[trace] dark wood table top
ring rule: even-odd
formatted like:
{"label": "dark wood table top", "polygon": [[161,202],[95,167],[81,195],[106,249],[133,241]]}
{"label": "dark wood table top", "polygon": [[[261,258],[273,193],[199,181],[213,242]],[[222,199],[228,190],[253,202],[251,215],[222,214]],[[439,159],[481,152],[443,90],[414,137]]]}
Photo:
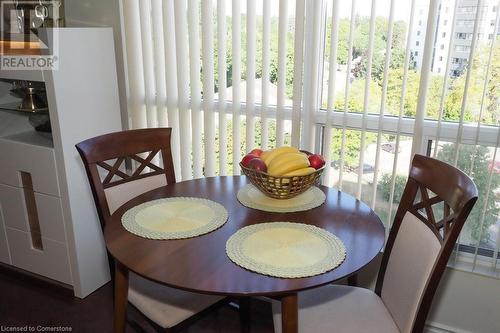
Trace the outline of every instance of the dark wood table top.
{"label": "dark wood table top", "polygon": [[[126,203],[113,214],[105,229],[105,241],[110,254],[128,269],[151,280],[176,288],[200,293],[241,296],[261,295],[278,296],[324,285],[346,277],[356,272],[372,261],[384,245],[384,227],[379,218],[368,206],[349,195],[336,189],[320,186],[326,195],[326,202],[319,207],[305,212],[289,213],[270,213],[247,208],[239,203],[236,196],[237,190],[247,184],[246,177],[240,176],[206,178],[186,181],[159,188],[143,194]],[[311,224],[328,230],[340,238],[346,247],[346,259],[340,266],[331,271],[318,276],[295,279],[275,278],[251,272],[234,264],[226,255],[225,244],[229,237],[242,227],[257,223],[274,221],[285,221]],[[133,207],[144,202],[161,198],[177,196],[189,196],[206,198],[220,203],[227,209],[229,216],[227,223],[213,232],[194,238],[179,240],[152,240],[143,238],[128,232],[122,227],[121,218],[124,212]]]}

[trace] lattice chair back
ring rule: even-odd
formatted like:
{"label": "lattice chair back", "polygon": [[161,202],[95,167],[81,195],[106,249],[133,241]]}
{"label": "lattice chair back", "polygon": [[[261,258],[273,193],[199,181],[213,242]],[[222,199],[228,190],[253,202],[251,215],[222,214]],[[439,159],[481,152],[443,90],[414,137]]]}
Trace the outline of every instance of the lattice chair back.
{"label": "lattice chair back", "polygon": [[112,133],[92,138],[78,143],[76,147],[84,163],[102,228],[112,213],[121,205],[132,198],[150,190],[169,184],[175,183],[175,177],[170,143],[171,133],[171,128],[146,129],[132,130]]}

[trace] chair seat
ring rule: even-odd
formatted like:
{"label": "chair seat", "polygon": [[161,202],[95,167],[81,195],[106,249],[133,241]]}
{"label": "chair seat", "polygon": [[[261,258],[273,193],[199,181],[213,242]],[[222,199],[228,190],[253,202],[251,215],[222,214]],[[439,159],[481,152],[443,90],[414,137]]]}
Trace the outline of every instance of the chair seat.
{"label": "chair seat", "polygon": [[143,278],[130,272],[129,279],[128,301],[133,305],[141,312],[150,319],[163,328],[170,328],[174,326],[223,299],[223,297],[204,295],[183,291],[167,287]]}
{"label": "chair seat", "polygon": [[[326,333],[330,332],[341,333],[398,333],[400,332],[394,321],[380,297],[370,290],[361,288],[338,285],[329,285],[324,287],[298,293],[299,317],[299,333],[314,333],[319,332]],[[281,333],[281,307],[279,302],[273,300],[273,314],[275,333]]]}

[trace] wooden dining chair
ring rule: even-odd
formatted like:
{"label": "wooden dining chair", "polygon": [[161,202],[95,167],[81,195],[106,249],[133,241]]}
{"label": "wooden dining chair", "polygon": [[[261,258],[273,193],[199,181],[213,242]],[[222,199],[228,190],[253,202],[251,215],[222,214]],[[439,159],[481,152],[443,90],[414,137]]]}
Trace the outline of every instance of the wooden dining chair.
{"label": "wooden dining chair", "polygon": [[[112,213],[125,202],[147,191],[169,184],[175,183],[175,177],[170,144],[171,128],[155,128],[123,131],[104,135],[92,138],[77,144],[76,147],[84,163],[100,221],[103,230]],[[130,272],[129,279],[128,300],[131,305],[145,316],[148,321],[158,332],[176,332],[222,303],[224,298],[213,296],[202,295],[170,288],[150,281]],[[131,322],[134,326],[138,324]]]}
{"label": "wooden dining chair", "polygon": [[[384,252],[374,292],[370,290],[351,286],[331,285],[298,294],[299,310],[299,332],[374,333],[390,333],[394,332],[415,333],[422,333],[434,295],[458,236],[467,218],[477,199],[477,188],[473,181],[461,171],[441,161],[416,154],[412,162],[408,181],[404,190]],[[273,302],[275,332],[281,332],[281,316],[279,303]],[[433,206],[442,203],[443,218],[439,219]]]}

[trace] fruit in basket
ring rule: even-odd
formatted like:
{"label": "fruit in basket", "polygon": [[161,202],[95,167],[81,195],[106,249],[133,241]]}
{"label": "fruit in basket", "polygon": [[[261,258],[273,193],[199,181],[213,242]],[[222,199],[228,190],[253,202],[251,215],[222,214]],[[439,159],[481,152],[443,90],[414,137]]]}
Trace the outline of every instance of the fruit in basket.
{"label": "fruit in basket", "polygon": [[267,167],[263,160],[259,158],[254,158],[252,159],[251,159],[248,165],[248,167],[257,171],[264,172],[264,173],[267,172]]}
{"label": "fruit in basket", "polygon": [[246,155],[245,155],[241,161],[241,164],[245,167],[249,167],[249,164],[252,159],[261,159],[258,156],[250,153]]}
{"label": "fruit in basket", "polygon": [[271,161],[277,157],[283,154],[290,153],[299,153],[299,151],[297,148],[288,146],[281,146],[268,151],[261,153],[261,157],[269,168]]}
{"label": "fruit in basket", "polygon": [[318,169],[319,169],[325,165],[325,161],[321,155],[317,154],[313,154],[308,156],[308,159],[310,163],[310,166],[317,170]]}
{"label": "fruit in basket", "polygon": [[262,149],[256,148],[252,150],[251,150],[249,154],[251,154],[255,155],[259,157],[262,155],[263,151]]}
{"label": "fruit in basket", "polygon": [[282,176],[290,172],[301,169],[309,167],[310,164],[306,154],[299,152],[291,152],[287,153],[281,154],[273,159],[268,166],[268,174],[272,176],[277,177]]}
{"label": "fruit in basket", "polygon": [[316,170],[315,168],[311,167],[305,167],[307,168],[298,169],[284,174],[284,176],[290,176],[288,177],[297,176],[304,176],[309,175],[315,172]]}

